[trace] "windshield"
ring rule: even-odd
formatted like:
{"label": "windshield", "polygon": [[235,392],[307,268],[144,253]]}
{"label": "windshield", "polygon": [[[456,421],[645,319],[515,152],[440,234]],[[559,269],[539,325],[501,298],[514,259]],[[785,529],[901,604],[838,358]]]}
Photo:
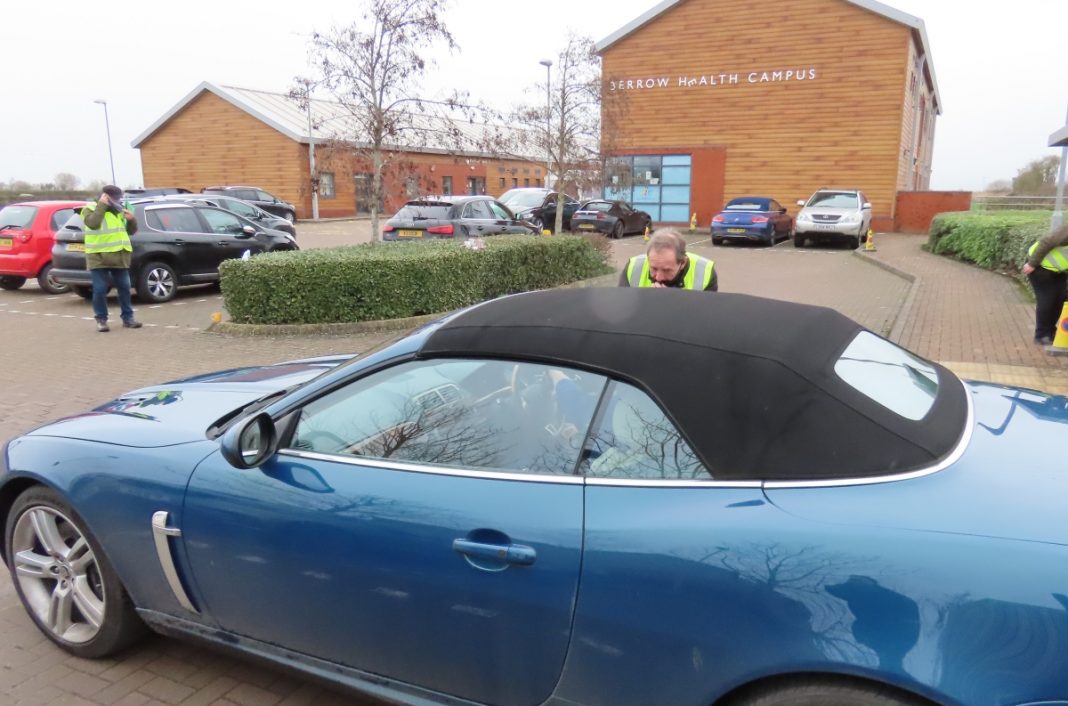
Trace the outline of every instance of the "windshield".
{"label": "windshield", "polygon": [[514,211],[518,211],[530,208],[534,208],[542,205],[546,196],[546,192],[540,191],[528,191],[524,192],[515,192],[503,195],[500,201]]}
{"label": "windshield", "polygon": [[16,205],[12,205],[3,208],[0,212],[0,227],[28,228],[32,224],[38,208],[32,206]]}
{"label": "windshield", "polygon": [[834,208],[859,208],[859,201],[856,193],[831,192],[817,192],[806,205],[810,207],[816,206]]}

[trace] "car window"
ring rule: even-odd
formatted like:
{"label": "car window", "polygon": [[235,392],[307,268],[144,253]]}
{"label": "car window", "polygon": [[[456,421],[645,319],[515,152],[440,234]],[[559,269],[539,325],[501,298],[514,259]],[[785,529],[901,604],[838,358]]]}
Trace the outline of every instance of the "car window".
{"label": "car window", "polygon": [[248,201],[253,201],[260,200],[257,194],[256,190],[246,189],[231,189],[224,192],[235,198],[236,198]]}
{"label": "car window", "polygon": [[591,477],[652,480],[711,480],[712,476],[696,456],[677,428],[648,395],[635,387],[619,382],[613,382],[602,413],[588,445],[585,473]]}
{"label": "car window", "polygon": [[919,420],[925,417],[932,407],[938,392],[938,374],[932,364],[889,342],[869,332],[861,332],[852,341],[835,364],[835,373],[844,381],[865,395],[899,415],[912,420]]}
{"label": "car window", "polygon": [[394,218],[413,220],[442,219],[448,219],[451,208],[451,204],[445,203],[410,203],[405,205],[395,214]]}
{"label": "car window", "polygon": [[272,195],[262,190],[258,190],[254,192],[256,195],[256,199],[269,202],[274,202],[279,200]]}
{"label": "car window", "polygon": [[462,218],[467,219],[492,219],[493,216],[485,201],[478,200],[467,203],[464,208]]}
{"label": "car window", "polygon": [[605,378],[544,365],[499,361],[450,359],[410,362],[371,375],[312,402],[302,410],[291,445],[293,449],[455,468],[498,470],[529,473],[573,474]]}
{"label": "car window", "polygon": [[185,232],[194,233],[203,232],[203,228],[193,208],[185,207],[181,208],[156,208],[146,210],[146,221],[149,227],[159,231],[172,232]]}
{"label": "car window", "polygon": [[250,218],[255,218],[259,216],[261,212],[257,207],[235,198],[219,198],[218,203],[221,207],[243,216]]}
{"label": "car window", "polygon": [[16,205],[11,205],[0,209],[0,227],[8,227],[27,228],[32,224],[37,212],[37,208],[32,206]]}
{"label": "car window", "polygon": [[860,204],[856,193],[832,192],[816,192],[807,204],[810,207],[815,206],[835,208],[859,208]]}
{"label": "car window", "polygon": [[608,202],[602,202],[591,202],[582,206],[582,210],[591,211],[607,212],[612,208],[612,204]]}
{"label": "car window", "polygon": [[772,200],[769,202],[770,210],[773,211],[780,211],[784,208],[776,201]]}
{"label": "car window", "polygon": [[62,208],[64,209],[59,209],[53,213],[50,224],[51,231],[59,231],[63,226],[71,217],[75,212],[75,208]]}
{"label": "car window", "polygon": [[627,204],[623,202],[618,202],[618,207],[620,211],[624,214],[628,214],[632,212],[632,208]]}
{"label": "car window", "polygon": [[238,217],[231,213],[215,208],[199,208],[199,212],[205,219],[211,232],[222,234],[238,234],[243,232],[244,223]]}
{"label": "car window", "polygon": [[509,207],[515,211],[519,211],[531,208],[535,208],[543,204],[545,197],[545,191],[537,190],[514,192],[505,202]]}
{"label": "car window", "polygon": [[512,214],[508,211],[506,207],[495,201],[486,202],[494,217],[501,220],[512,220],[513,218]]}
{"label": "car window", "polygon": [[759,199],[734,199],[727,204],[724,210],[733,211],[733,210],[742,211],[763,211],[767,210],[768,201]]}

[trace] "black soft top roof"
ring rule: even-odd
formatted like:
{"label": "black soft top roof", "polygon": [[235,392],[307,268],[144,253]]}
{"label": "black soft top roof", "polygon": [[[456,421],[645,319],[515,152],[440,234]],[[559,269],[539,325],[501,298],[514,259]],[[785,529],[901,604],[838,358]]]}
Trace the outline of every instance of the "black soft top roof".
{"label": "black soft top roof", "polygon": [[831,309],[735,294],[630,288],[585,288],[528,293],[490,301],[454,316],[429,335],[419,351],[420,356],[493,356],[560,364],[595,371],[640,386],[661,404],[717,479],[820,480],[877,476],[904,472],[931,465],[950,453],[961,437],[968,414],[964,388],[952,373],[935,363],[939,384],[936,402],[924,418],[915,422],[901,417],[844,382],[833,370],[842,351],[865,328]]}

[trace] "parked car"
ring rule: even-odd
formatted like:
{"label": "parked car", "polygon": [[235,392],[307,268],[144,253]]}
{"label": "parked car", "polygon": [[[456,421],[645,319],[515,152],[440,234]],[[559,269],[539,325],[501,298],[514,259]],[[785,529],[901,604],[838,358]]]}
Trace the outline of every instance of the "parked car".
{"label": "parked car", "polygon": [[872,207],[866,196],[859,190],[841,189],[818,189],[807,202],[799,200],[797,204],[802,207],[796,218],[793,242],[796,247],[804,247],[806,240],[843,242],[853,249],[859,248],[861,239],[865,237],[871,225],[872,215]]}
{"label": "parked car", "polygon": [[778,240],[791,238],[793,231],[793,218],[780,203],[770,197],[747,196],[733,199],[724,207],[723,211],[712,218],[711,233],[713,245],[719,245],[728,240],[743,240],[763,242],[772,247]]}
{"label": "parked car", "polygon": [[617,239],[631,233],[643,233],[647,228],[651,228],[652,220],[649,213],[635,209],[625,201],[591,200],[581,205],[572,215],[572,230],[583,232],[600,232]]}
{"label": "parked car", "polygon": [[201,193],[227,195],[250,203],[274,215],[284,218],[292,223],[296,220],[296,210],[294,205],[271,194],[257,187],[245,186],[212,186],[201,189]]}
{"label": "parked car", "polygon": [[225,209],[245,218],[266,229],[281,231],[287,233],[295,239],[296,235],[296,229],[294,223],[282,217],[273,215],[253,204],[237,198],[216,194],[180,194],[156,197],[156,201],[179,201],[189,203],[204,203]]}
{"label": "parked car", "polygon": [[50,294],[59,294],[68,291],[69,287],[56,281],[52,275],[52,254],[54,234],[74,212],[85,206],[85,201],[32,201],[9,205],[0,209],[0,289],[16,290],[22,287],[28,279],[35,278],[41,289]]}
{"label": "parked car", "polygon": [[18,437],[0,450],[0,522],[12,584],[28,614],[48,639],[79,658],[104,658],[138,639],[142,624],[314,674],[392,703],[731,706],[998,706],[1054,703],[1068,693],[1068,528],[1063,520],[1068,478],[1054,442],[1068,435],[1066,398],[961,379],[827,309],[736,294],[587,288],[519,294],[469,308],[355,359],[316,359],[209,374],[140,389]]}
{"label": "parked car", "polygon": [[123,191],[125,196],[141,198],[145,197],[169,195],[188,194],[192,194],[191,190],[180,187],[150,187],[148,188],[128,188]]}
{"label": "parked car", "polygon": [[528,234],[540,232],[529,223],[518,220],[509,209],[491,197],[483,196],[442,196],[410,201],[403,205],[383,226],[382,239],[387,241],[486,236],[502,234]]}
{"label": "parked car", "polygon": [[[514,212],[516,217],[529,222],[540,230],[544,228],[555,233],[556,212],[558,203],[558,192],[539,188],[516,188],[508,191],[500,198],[501,202]],[[571,230],[571,219],[574,212],[580,207],[580,202],[565,193],[563,224],[563,230]]]}
{"label": "parked car", "polygon": [[[296,241],[286,233],[266,229],[229,211],[206,204],[160,202],[149,200],[131,203],[140,228],[132,238],[131,280],[140,299],[150,302],[163,302],[171,300],[180,286],[219,281],[218,267],[223,260],[267,252],[298,250]],[[56,281],[71,286],[75,293],[86,299],[91,298],[91,279],[85,263],[83,221],[77,212],[56,234],[52,257],[54,265],[52,276]]]}

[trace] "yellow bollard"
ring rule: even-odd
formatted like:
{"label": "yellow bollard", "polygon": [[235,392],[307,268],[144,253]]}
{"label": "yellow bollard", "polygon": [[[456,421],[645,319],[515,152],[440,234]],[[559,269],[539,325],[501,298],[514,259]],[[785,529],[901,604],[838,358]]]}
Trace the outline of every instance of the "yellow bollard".
{"label": "yellow bollard", "polygon": [[221,322],[222,316],[221,312],[213,312],[211,315],[211,319],[213,323],[217,323]]}
{"label": "yellow bollard", "polygon": [[869,228],[867,234],[864,248],[865,252],[877,252],[875,245],[874,240],[874,234],[873,230]]}
{"label": "yellow bollard", "polygon": [[697,215],[695,211],[691,217],[689,226],[689,230],[692,234],[696,231],[697,225]]}
{"label": "yellow bollard", "polygon": [[1061,316],[1057,326],[1053,343],[1047,348],[1047,352],[1052,355],[1068,355],[1068,302],[1066,302],[1062,308]]}
{"label": "yellow bollard", "polygon": [[650,229],[648,225],[646,225],[644,231],[643,238],[644,242],[649,240],[649,235]]}
{"label": "yellow bollard", "polygon": [[552,233],[548,228],[544,228],[541,233],[542,236],[550,236],[553,234]]}

